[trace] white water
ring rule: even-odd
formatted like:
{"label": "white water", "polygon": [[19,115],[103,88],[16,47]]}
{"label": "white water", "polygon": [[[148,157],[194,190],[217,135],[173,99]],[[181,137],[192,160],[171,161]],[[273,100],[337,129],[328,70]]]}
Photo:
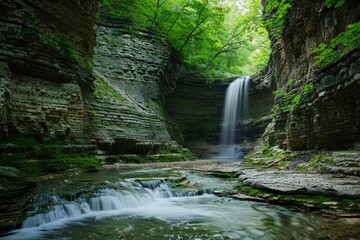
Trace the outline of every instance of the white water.
{"label": "white water", "polygon": [[[144,177],[144,169],[140,170],[127,169],[123,171],[102,172],[90,175],[74,177],[74,182],[66,187],[81,185],[84,181],[88,182],[89,178],[95,181],[90,185],[85,184],[80,188],[83,195],[76,195],[69,197],[71,201],[54,194],[43,194],[33,199],[32,203],[36,208],[25,221],[22,229],[16,230],[0,239],[32,240],[49,239],[97,240],[102,239],[165,239],[230,239],[265,240],[336,239],[357,239],[360,225],[348,225],[310,214],[298,213],[287,209],[261,203],[245,201],[240,201],[225,197],[218,197],[212,194],[201,194],[207,191],[201,191],[190,190],[179,192],[174,191],[170,186],[176,183],[171,180],[166,181],[162,180],[144,181],[134,177],[139,176]],[[175,173],[179,176],[185,176],[191,186],[196,185],[196,189],[218,188],[225,189],[232,189],[233,185],[226,181],[212,177],[175,170],[170,171],[165,169],[147,169],[148,177],[168,179]],[[61,180],[50,183],[44,188],[51,192],[55,192],[63,182]],[[94,192],[89,189],[96,185]],[[336,229],[334,234],[330,229]],[[190,195],[202,195],[194,197]]]}
{"label": "white water", "polygon": [[138,182],[124,181],[117,184],[123,189],[118,190],[107,188],[98,190],[88,201],[84,198],[79,198],[74,201],[69,201],[62,199],[57,196],[53,196],[48,194],[38,196],[32,202],[37,206],[33,212],[29,212],[29,217],[25,219],[22,225],[22,228],[30,228],[37,227],[64,219],[77,217],[88,214],[93,214],[97,212],[115,211],[142,207],[151,204],[160,199],[180,197],[189,197],[201,195],[204,191],[199,192],[194,190],[182,191],[183,192],[172,191],[168,185],[162,180],[156,180],[152,181],[144,181]]}
{"label": "white water", "polygon": [[249,88],[250,76],[241,77],[232,82],[227,89],[225,97],[224,106],[222,126],[220,143],[222,148],[218,157],[222,158],[226,158],[235,159],[240,158],[242,154],[241,148],[239,146],[235,146],[240,136],[237,136],[238,128],[238,124],[239,120],[245,117],[247,113],[248,109],[248,102]]}

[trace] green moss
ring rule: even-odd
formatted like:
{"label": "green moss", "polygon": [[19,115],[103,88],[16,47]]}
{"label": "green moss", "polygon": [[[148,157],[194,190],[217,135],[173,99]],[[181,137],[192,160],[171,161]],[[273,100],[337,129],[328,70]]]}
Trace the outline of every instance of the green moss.
{"label": "green moss", "polygon": [[121,155],[120,160],[126,163],[145,163],[146,161],[143,156],[134,154],[123,154],[125,155]]}
{"label": "green moss", "polygon": [[177,184],[174,186],[178,189],[185,189],[189,188],[189,186],[183,183],[179,184]]}
{"label": "green moss", "polygon": [[286,168],[290,165],[290,161],[283,161],[276,166],[280,169],[282,169]]}
{"label": "green moss", "polygon": [[326,165],[334,166],[335,165],[335,161],[333,157],[330,154],[326,153],[318,153],[320,154],[315,154],[310,158],[309,165],[312,168],[318,169],[321,172],[325,171],[327,169]]}
{"label": "green moss", "polygon": [[125,98],[110,85],[105,81],[99,77],[97,77],[94,83],[95,85],[95,89],[93,93],[93,95],[99,98],[109,98],[115,101],[123,104],[127,102]]}
{"label": "green moss", "polygon": [[300,171],[308,171],[310,169],[309,166],[299,165],[300,166],[296,166],[295,169],[295,170]]}
{"label": "green moss", "polygon": [[192,160],[193,158],[187,154],[175,153],[165,153],[161,154],[158,154],[150,155],[146,157],[148,161],[153,162],[173,162],[187,160]]}
{"label": "green moss", "polygon": [[26,173],[30,176],[38,176],[45,175],[51,173],[65,173],[77,171],[88,171],[86,172],[99,171],[101,168],[101,164],[95,157],[87,156],[69,156],[59,159],[37,160],[23,160],[8,162],[1,162],[2,165],[14,167]]}
{"label": "green moss", "polygon": [[320,162],[327,163],[333,165],[335,165],[335,163],[334,159],[330,154],[326,153],[322,152],[324,153],[315,154],[311,157],[310,162]]}
{"label": "green moss", "polygon": [[290,162],[289,161],[296,155],[293,153],[288,153],[281,149],[266,147],[264,145],[261,152],[257,151],[253,151],[248,154],[244,157],[244,162],[252,166],[257,166],[262,167],[271,166],[280,168],[284,168],[288,166]]}
{"label": "green moss", "polygon": [[339,206],[346,208],[356,208],[360,209],[360,199],[351,199],[345,198],[347,199],[341,199],[339,202]]}
{"label": "green moss", "polygon": [[325,203],[332,202],[339,208],[345,210],[349,210],[353,209],[354,210],[359,211],[360,207],[360,201],[359,199],[331,197],[318,195],[291,194],[282,194],[261,190],[248,185],[236,186],[235,190],[243,194],[254,197],[258,197],[271,200],[282,201],[287,201],[301,203],[313,204],[319,207],[324,208],[328,208],[330,207]]}
{"label": "green moss", "polygon": [[245,194],[249,196],[256,197],[262,196],[266,194],[267,194],[267,193],[261,190],[254,188],[250,186],[245,185],[239,186],[234,189],[241,193]]}

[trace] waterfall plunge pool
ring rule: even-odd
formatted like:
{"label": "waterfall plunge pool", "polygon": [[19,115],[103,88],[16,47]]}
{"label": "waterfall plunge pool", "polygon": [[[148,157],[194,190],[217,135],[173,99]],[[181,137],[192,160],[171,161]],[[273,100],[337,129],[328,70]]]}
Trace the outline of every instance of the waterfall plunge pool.
{"label": "waterfall plunge pool", "polygon": [[[215,196],[212,190],[231,188],[234,183],[224,180],[183,170],[168,168],[152,168],[150,169],[133,169],[104,171],[99,173],[87,174],[73,177],[69,179],[60,179],[39,183],[38,194],[32,201],[33,208],[29,211],[28,216],[23,223],[23,228],[12,232],[3,238],[8,239],[145,239],[269,239],[277,240],[304,239],[357,239],[359,232],[359,222],[352,223],[347,219],[334,219],[323,217],[317,214],[294,211],[286,208],[263,203],[237,200],[231,198]],[[189,187],[184,189],[182,185],[174,188],[175,185],[179,185],[179,179],[186,182]]]}

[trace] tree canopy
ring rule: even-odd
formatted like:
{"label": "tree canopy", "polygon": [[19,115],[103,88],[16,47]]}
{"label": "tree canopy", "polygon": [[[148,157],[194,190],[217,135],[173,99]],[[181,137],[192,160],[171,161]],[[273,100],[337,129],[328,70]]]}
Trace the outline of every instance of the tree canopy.
{"label": "tree canopy", "polygon": [[262,8],[260,0],[245,0],[241,1],[233,0],[102,0],[102,5],[108,8],[110,13],[116,16],[126,18],[136,26],[142,28],[150,28],[157,29],[167,34],[170,42],[184,61],[194,68],[212,77],[224,77],[254,74],[263,68],[267,63],[270,52],[268,36],[266,31],[262,23]]}

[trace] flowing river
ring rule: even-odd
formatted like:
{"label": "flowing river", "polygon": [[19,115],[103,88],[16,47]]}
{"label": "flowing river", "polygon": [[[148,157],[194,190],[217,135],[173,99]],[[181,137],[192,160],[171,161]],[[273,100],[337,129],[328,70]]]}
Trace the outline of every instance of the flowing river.
{"label": "flowing river", "polygon": [[3,239],[98,239],[235,239],[258,240],[265,239],[283,240],[300,239],[358,239],[359,230],[359,223],[350,219],[331,219],[317,214],[297,211],[264,203],[237,200],[227,197],[220,197],[213,194],[214,189],[230,189],[234,186],[234,182],[184,170],[169,168],[147,168],[141,169],[109,170],[98,173],[80,175],[62,179],[50,180],[38,184],[38,194],[34,198],[28,208],[28,216],[24,221],[21,229],[12,232]]}

